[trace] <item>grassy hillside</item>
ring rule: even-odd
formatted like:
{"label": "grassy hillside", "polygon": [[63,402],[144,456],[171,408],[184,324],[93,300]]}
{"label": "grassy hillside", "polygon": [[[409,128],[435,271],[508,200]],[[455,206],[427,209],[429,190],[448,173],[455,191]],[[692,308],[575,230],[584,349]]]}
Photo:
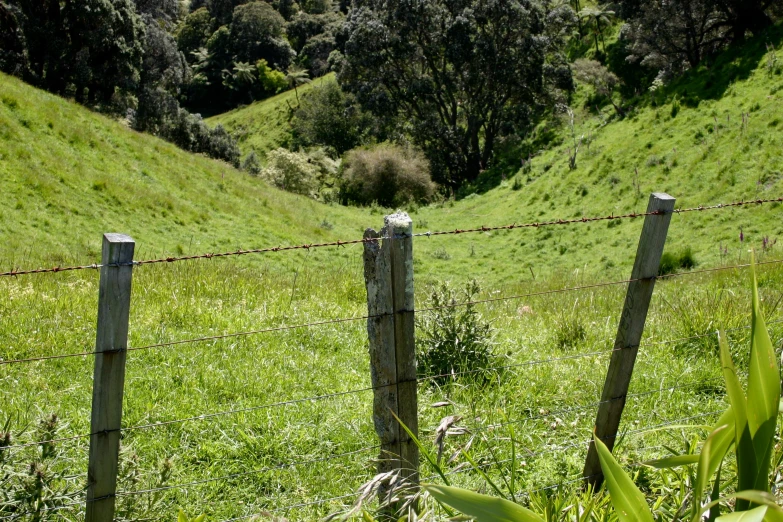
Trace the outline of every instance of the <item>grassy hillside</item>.
{"label": "grassy hillside", "polygon": [[[573,104],[577,114],[575,132],[582,140],[575,171],[568,168],[568,148],[574,145],[565,121],[548,121],[537,130],[537,135],[550,134],[556,145],[535,154],[529,169],[522,169],[510,179],[490,181],[486,193],[413,210],[417,230],[439,230],[644,211],[649,192],[664,191],[676,197],[680,208],[754,198],[783,196],[783,123],[779,109],[783,95],[783,77],[779,73],[783,52],[767,51],[766,43],[778,48],[783,30],[778,26],[765,35],[724,53],[709,65],[695,71],[652,96],[635,99],[625,118],[618,118],[609,105],[597,112],[587,102],[589,92],[580,87]],[[532,277],[531,272],[579,268],[594,272],[618,270],[625,274],[633,256],[641,222],[637,220],[442,238],[417,242],[418,265],[427,277],[461,278],[467,273],[490,282]],[[668,250],[675,252],[690,247],[702,266],[731,261],[746,254],[748,244],[760,248],[764,237],[783,239],[783,210],[775,204],[757,208],[677,215],[672,225]],[[290,132],[285,114],[294,94],[290,92],[213,119],[233,129],[241,129],[243,151],[269,149]],[[728,248],[728,255],[721,255],[721,245]],[[741,229],[747,242],[739,243]]]}
{"label": "grassy hillside", "polygon": [[28,86],[14,78],[0,75],[0,266],[4,269],[28,265],[92,262],[99,258],[101,233],[109,231],[123,232],[135,237],[141,257],[188,252],[205,252],[268,245],[310,242],[322,239],[352,237],[360,233],[355,224],[367,212],[340,207],[327,207],[310,200],[278,190],[223,163],[183,151],[159,139],[124,128],[121,124],[57,97]]}
{"label": "grassy hillside", "polygon": [[[221,124],[238,139],[243,156],[254,151],[262,157],[269,151],[286,145],[291,139],[290,121],[293,108],[297,107],[297,93],[293,90],[289,90],[262,101],[256,102],[248,106],[206,119],[209,125]],[[298,88],[299,97],[333,75],[328,75]]]}

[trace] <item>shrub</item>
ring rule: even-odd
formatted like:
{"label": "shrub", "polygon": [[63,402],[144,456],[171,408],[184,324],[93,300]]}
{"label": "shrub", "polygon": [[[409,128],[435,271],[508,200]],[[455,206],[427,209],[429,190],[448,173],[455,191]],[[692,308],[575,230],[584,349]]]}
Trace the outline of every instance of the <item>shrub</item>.
{"label": "shrub", "polygon": [[293,152],[283,148],[279,148],[268,153],[267,158],[267,167],[261,170],[261,175],[271,183],[279,188],[295,193],[315,197],[317,193],[319,168],[311,163],[305,154]]}
{"label": "shrub", "polygon": [[246,157],[242,163],[242,170],[243,170],[254,176],[260,175],[261,171],[261,165],[257,155],[254,151],[251,151]]}
{"label": "shrub", "polygon": [[432,200],[436,192],[436,186],[431,180],[429,163],[420,151],[409,148],[388,144],[383,144],[371,149],[361,149],[350,152],[344,160],[343,181],[341,189],[341,197],[344,203],[366,205],[374,203],[386,207],[393,207],[411,203],[425,203]]}
{"label": "shrub", "polygon": [[372,118],[362,111],[351,96],[344,94],[335,80],[329,79],[312,89],[308,94],[303,96],[292,123],[294,138],[298,144],[305,146],[323,146],[331,148],[338,156],[361,144],[372,123]]}
{"label": "shrub", "polygon": [[418,373],[424,377],[435,377],[434,381],[442,383],[452,379],[461,379],[484,381],[491,377],[493,362],[496,358],[492,349],[493,330],[489,321],[485,320],[473,305],[453,306],[462,301],[471,302],[480,291],[477,281],[470,281],[465,287],[458,299],[458,293],[445,282],[433,290],[428,301],[428,307],[436,308],[430,313],[422,315],[417,328],[419,338],[417,343],[418,355]]}

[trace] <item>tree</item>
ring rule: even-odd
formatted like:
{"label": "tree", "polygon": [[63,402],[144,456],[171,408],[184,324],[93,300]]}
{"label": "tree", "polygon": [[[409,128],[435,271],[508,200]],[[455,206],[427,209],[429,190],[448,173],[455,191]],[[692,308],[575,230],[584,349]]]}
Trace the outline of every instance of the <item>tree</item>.
{"label": "tree", "polygon": [[632,54],[627,58],[640,61],[665,73],[676,73],[686,69],[696,67],[705,57],[715,53],[730,43],[742,40],[749,31],[756,34],[771,23],[769,11],[782,4],[781,0],[652,0],[645,2],[638,0],[620,0],[620,14],[627,19],[628,23],[621,36],[630,43]]}
{"label": "tree", "polygon": [[163,20],[172,23],[179,20],[181,12],[181,6],[179,0],[134,0],[136,7],[138,13],[142,15],[149,15],[156,19]]}
{"label": "tree", "polygon": [[180,108],[177,98],[183,85],[189,80],[190,70],[183,54],[178,49],[174,38],[150,15],[144,16],[146,26],[143,64],[141,70],[140,85],[138,95],[138,105],[133,125],[137,130],[146,131],[158,134],[162,126],[166,125],[169,120],[176,117]]}
{"label": "tree", "polygon": [[340,156],[347,151],[360,145],[372,125],[371,117],[362,111],[351,95],[344,93],[335,80],[329,79],[316,86],[304,96],[296,111],[292,124],[296,144],[307,146],[325,146],[335,155]]}
{"label": "tree", "polygon": [[[59,94],[70,94],[80,101],[96,104],[109,102],[117,90],[133,91],[138,83],[143,50],[144,26],[131,0],[6,0],[3,4],[6,22],[17,34],[16,45],[23,41],[25,49],[22,76],[27,82]],[[13,23],[8,15],[13,15]]]}
{"label": "tree", "polygon": [[23,77],[29,66],[27,59],[25,37],[17,19],[18,11],[10,5],[0,2],[0,70],[4,71],[17,76]]}
{"label": "tree", "polygon": [[284,37],[285,20],[269,3],[259,1],[255,1],[235,7],[230,29],[231,46],[236,61],[254,63],[260,59],[264,59],[277,68],[284,69],[289,66],[293,58],[294,54],[290,46]]}
{"label": "tree", "polygon": [[577,12],[580,19],[586,19],[594,25],[593,31],[595,42],[596,54],[600,54],[599,43],[599,36],[604,48],[604,54],[606,51],[606,47],[604,37],[604,28],[609,26],[611,23],[611,18],[615,15],[614,11],[604,9],[600,7],[589,7]]}
{"label": "tree", "polygon": [[624,115],[625,111],[614,100],[614,92],[620,81],[617,76],[600,63],[594,60],[581,59],[577,59],[572,66],[574,76],[577,80],[593,87],[596,94],[610,102],[619,115]]}
{"label": "tree", "polygon": [[297,103],[299,102],[298,90],[298,86],[312,82],[306,70],[297,68],[292,68],[288,70],[286,77],[289,88],[293,88],[295,92]]}
{"label": "tree", "polygon": [[722,14],[725,19],[732,41],[737,42],[743,40],[747,32],[756,34],[771,24],[772,20],[768,13],[771,8],[782,5],[780,0],[714,0],[717,10]]}
{"label": "tree", "polygon": [[190,63],[194,63],[195,58],[193,53],[205,46],[214,29],[214,21],[206,8],[201,8],[187,15],[178,27],[175,34],[179,50],[183,52],[188,59]]}
{"label": "tree", "polygon": [[525,130],[554,87],[570,88],[570,74],[559,51],[563,35],[549,32],[564,25],[558,17],[574,16],[570,8],[548,13],[542,5],[532,0],[434,0],[423,2],[408,0],[357,0],[347,22],[349,38],[345,46],[343,66],[338,77],[344,88],[356,95],[363,106],[383,119],[403,118],[403,126],[426,152],[431,162],[435,181],[453,188],[477,178],[480,172],[490,166],[496,142],[501,136]]}

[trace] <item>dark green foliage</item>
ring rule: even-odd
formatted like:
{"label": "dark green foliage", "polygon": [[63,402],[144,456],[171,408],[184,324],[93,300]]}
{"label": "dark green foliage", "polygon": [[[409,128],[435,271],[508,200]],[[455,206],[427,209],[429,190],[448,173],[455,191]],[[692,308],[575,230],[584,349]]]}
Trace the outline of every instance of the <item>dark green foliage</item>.
{"label": "dark green foliage", "polygon": [[376,203],[381,206],[389,208],[412,203],[427,203],[434,197],[436,187],[430,178],[429,164],[421,152],[408,148],[387,144],[382,144],[371,149],[360,149],[350,152],[344,160],[343,182],[341,189],[341,198],[344,203],[366,205]]}
{"label": "dark green foliage", "polygon": [[622,0],[620,4],[620,12],[629,22],[622,36],[630,42],[629,61],[640,61],[644,65],[668,75],[692,68],[730,43],[744,40],[748,33],[758,34],[772,23],[771,12],[782,4],[779,0],[654,0],[647,2],[636,0]]}
{"label": "dark green foliage", "polygon": [[200,47],[205,47],[207,42],[213,31],[213,20],[206,8],[201,8],[188,14],[177,29],[176,36],[178,47],[191,61],[195,60],[193,55]]}
{"label": "dark green foliage", "polygon": [[338,156],[359,145],[371,128],[372,118],[362,111],[352,96],[344,93],[334,80],[327,80],[310,91],[302,100],[295,113],[293,124],[294,137],[296,144],[306,146],[325,146]]}
{"label": "dark green foliage", "polygon": [[230,38],[234,62],[238,61],[254,63],[262,58],[274,67],[280,70],[287,69],[293,57],[291,49],[284,37],[284,30],[285,20],[270,4],[260,1],[254,1],[237,7],[234,11],[230,27]]}
{"label": "dark green foliage", "polygon": [[[85,0],[77,2],[7,0],[0,10],[0,19],[5,39],[9,40],[9,51],[3,52],[0,61],[4,71],[20,76],[27,82],[55,93],[71,95],[80,101],[95,104],[109,104],[116,90],[131,91],[138,85],[142,56],[143,24],[131,0]],[[15,56],[20,61],[14,62],[8,59]],[[26,50],[21,54],[17,51],[22,48]]]}
{"label": "dark green foliage", "polygon": [[674,273],[681,269],[688,270],[693,268],[698,264],[691,248],[687,247],[677,253],[665,252],[662,256],[659,269],[659,275],[665,275]]}
{"label": "dark green foliage", "polygon": [[475,299],[481,291],[477,282],[474,280],[467,283],[463,291],[457,291],[446,283],[442,283],[432,291],[426,306],[437,309],[429,313],[419,315],[417,327],[418,373],[421,377],[434,377],[434,382],[443,383],[452,380],[482,382],[492,377],[497,357],[492,350],[493,329],[491,323],[482,317],[474,305],[458,305]]}
{"label": "dark green foliage", "polygon": [[559,53],[561,29],[573,20],[573,12],[567,7],[549,13],[534,0],[499,2],[486,0],[432,1],[413,4],[403,1],[366,0],[355,3],[347,22],[348,38],[344,50],[345,60],[338,76],[343,87],[356,94],[363,106],[388,122],[402,116],[402,126],[426,152],[432,164],[435,181],[454,188],[478,178],[480,172],[490,166],[499,137],[528,129],[546,96],[554,87],[571,88],[570,72]]}

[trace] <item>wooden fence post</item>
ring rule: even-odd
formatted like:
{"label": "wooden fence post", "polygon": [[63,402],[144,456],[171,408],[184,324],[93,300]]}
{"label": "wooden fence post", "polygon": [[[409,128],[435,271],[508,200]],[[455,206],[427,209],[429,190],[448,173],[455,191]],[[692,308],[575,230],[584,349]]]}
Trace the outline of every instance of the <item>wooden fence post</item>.
{"label": "wooden fence post", "polygon": [[[626,399],[634,365],[643,331],[654,287],[675,202],[675,198],[663,193],[653,193],[650,197],[647,213],[658,212],[658,214],[646,216],[641,235],[620,321],[596,419],[595,433],[611,450],[614,445]],[[586,482],[596,487],[604,480],[594,442],[591,441],[583,473]]]}
{"label": "wooden fence post", "polygon": [[412,221],[406,213],[397,213],[385,217],[383,230],[379,234],[372,229],[367,229],[364,238],[383,238],[378,241],[366,242],[364,250],[365,279],[368,298],[368,333],[372,383],[374,390],[373,421],[382,446],[378,472],[382,473],[397,470],[408,483],[419,484],[419,449],[391,413],[395,414],[418,437],[417,376],[414,339],[414,299],[412,239]]}
{"label": "wooden fence post", "polygon": [[129,319],[133,256],[135,244],[134,240],[124,234],[104,234],[102,250],[102,265],[100,278],[92,405],[86,513],[86,522],[110,522],[114,521],[116,484],[117,480],[126,355]]}

